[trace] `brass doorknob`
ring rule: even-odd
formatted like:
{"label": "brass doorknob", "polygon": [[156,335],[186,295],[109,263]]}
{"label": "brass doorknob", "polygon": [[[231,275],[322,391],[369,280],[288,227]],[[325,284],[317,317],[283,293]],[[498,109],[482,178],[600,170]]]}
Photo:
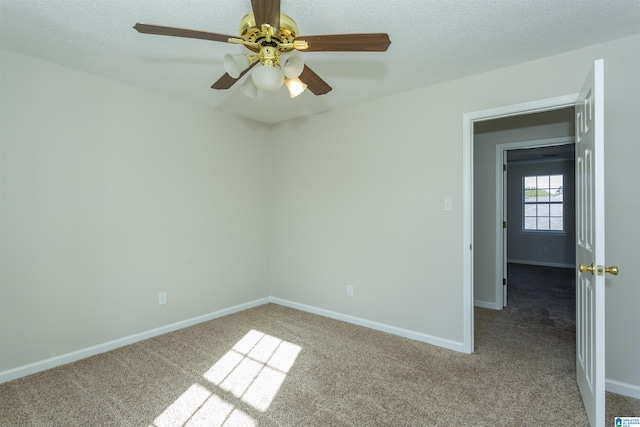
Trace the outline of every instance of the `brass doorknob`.
{"label": "brass doorknob", "polygon": [[[603,272],[609,273],[613,275],[618,275],[620,269],[616,266],[613,266],[604,268],[603,266],[599,265],[597,268],[598,276],[602,276],[604,274]],[[593,275],[596,270],[594,267],[593,263],[589,266],[582,264],[579,265],[579,271],[582,273],[589,272]]]}
{"label": "brass doorknob", "polygon": [[584,264],[580,264],[579,266],[579,270],[581,273],[590,272],[591,272],[592,276],[594,273],[594,267],[593,263],[589,266],[588,266]]}
{"label": "brass doorknob", "polygon": [[613,275],[618,275],[619,271],[619,268],[616,266],[612,266],[610,267],[606,267],[605,270],[606,273],[609,273]]}

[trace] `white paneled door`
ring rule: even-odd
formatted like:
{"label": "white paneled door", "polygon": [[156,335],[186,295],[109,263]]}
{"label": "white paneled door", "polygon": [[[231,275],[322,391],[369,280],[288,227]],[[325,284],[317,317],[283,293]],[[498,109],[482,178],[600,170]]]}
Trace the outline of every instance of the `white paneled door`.
{"label": "white paneled door", "polygon": [[604,166],[603,155],[604,147],[603,94],[603,60],[597,60],[584,86],[576,105],[576,219],[577,229],[576,262],[578,269],[576,276],[576,348],[577,381],[591,427],[603,427],[605,420],[605,271],[604,191]]}

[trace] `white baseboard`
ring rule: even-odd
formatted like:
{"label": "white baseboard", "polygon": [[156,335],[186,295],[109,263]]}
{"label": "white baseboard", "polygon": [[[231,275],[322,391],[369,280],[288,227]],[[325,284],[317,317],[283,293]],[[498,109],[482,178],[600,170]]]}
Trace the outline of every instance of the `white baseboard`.
{"label": "white baseboard", "polygon": [[384,324],[356,317],[319,308],[274,297],[268,299],[272,303],[326,317],[365,327],[399,336],[434,345],[460,352],[465,353],[463,343],[440,338],[417,332]]}
{"label": "white baseboard", "polygon": [[[607,391],[637,399],[640,399],[640,386],[613,380],[607,379],[605,389]],[[620,414],[618,415],[624,416],[624,414]],[[632,415],[637,415],[635,414],[629,414]]]}
{"label": "white baseboard", "polygon": [[495,302],[490,302],[479,300],[474,300],[474,306],[482,308],[484,308],[496,310],[500,310],[503,308],[501,307],[497,307]]}
{"label": "white baseboard", "polygon": [[571,268],[571,269],[575,268],[575,264],[559,263],[545,262],[541,262],[525,260],[517,260],[507,259],[507,263],[519,264],[530,265],[550,267]]}
{"label": "white baseboard", "polygon": [[83,349],[47,359],[12,369],[0,372],[0,384],[32,374],[60,366],[86,358],[154,337],[181,329],[241,311],[268,303],[270,298],[264,298],[196,317],[157,328]]}
{"label": "white baseboard", "polygon": [[[23,377],[70,363],[141,341],[191,326],[268,303],[272,303],[288,307],[361,326],[453,350],[464,353],[463,343],[444,339],[413,331],[327,310],[274,297],[267,297],[161,327],[62,355],[8,370],[0,372],[0,384]],[[606,384],[607,391],[634,398],[640,400],[640,386],[607,379]],[[494,304],[481,301],[475,301],[476,306],[488,308],[494,308]]]}

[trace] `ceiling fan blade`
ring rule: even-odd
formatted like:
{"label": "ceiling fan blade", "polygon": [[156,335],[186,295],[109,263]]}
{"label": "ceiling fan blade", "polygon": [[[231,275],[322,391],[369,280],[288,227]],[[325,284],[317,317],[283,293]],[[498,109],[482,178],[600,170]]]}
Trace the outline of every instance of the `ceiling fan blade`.
{"label": "ceiling fan blade", "polygon": [[220,90],[224,90],[228,89],[236,83],[239,79],[235,79],[231,77],[228,73],[226,73],[218,79],[211,87],[213,89]]}
{"label": "ceiling fan blade", "polygon": [[190,38],[224,42],[228,42],[230,38],[235,38],[235,36],[221,34],[201,31],[186,29],[162,26],[138,23],[133,27],[140,33],[160,35],[180,37]]}
{"label": "ceiling fan blade", "polygon": [[391,43],[388,34],[384,33],[370,33],[368,34],[346,34],[326,35],[304,36],[297,37],[294,41],[299,40],[305,40],[308,44],[308,49],[299,49],[304,52],[323,51],[386,51]]}
{"label": "ceiling fan blade", "polygon": [[306,65],[305,64],[303,71],[299,77],[300,80],[307,85],[307,87],[310,91],[316,95],[322,95],[327,93],[331,91],[332,87],[328,85],[328,84]]}
{"label": "ceiling fan blade", "polygon": [[269,24],[278,32],[280,28],[280,0],[252,0],[252,7],[257,27],[260,28],[264,24]]}
{"label": "ceiling fan blade", "polygon": [[228,89],[232,86],[246,74],[254,66],[259,62],[255,63],[251,64],[248,68],[243,71],[237,79],[232,77],[227,73],[220,77],[211,87],[212,89],[223,90]]}

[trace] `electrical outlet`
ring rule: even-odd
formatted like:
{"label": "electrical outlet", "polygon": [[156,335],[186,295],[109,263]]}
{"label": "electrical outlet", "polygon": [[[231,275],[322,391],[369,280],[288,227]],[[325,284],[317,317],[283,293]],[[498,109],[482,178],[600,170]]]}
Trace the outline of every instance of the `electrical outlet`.
{"label": "electrical outlet", "polygon": [[163,305],[167,303],[167,294],[166,292],[162,292],[159,294],[158,301],[158,305]]}
{"label": "electrical outlet", "polygon": [[346,288],[346,292],[347,296],[353,297],[353,285],[348,284]]}

